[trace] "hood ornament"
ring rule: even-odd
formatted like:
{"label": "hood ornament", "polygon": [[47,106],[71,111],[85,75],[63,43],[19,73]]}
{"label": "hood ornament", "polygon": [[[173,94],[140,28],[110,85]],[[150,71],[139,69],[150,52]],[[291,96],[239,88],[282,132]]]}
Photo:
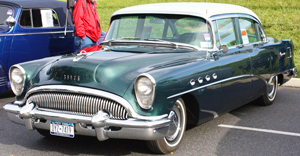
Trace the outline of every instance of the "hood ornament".
{"label": "hood ornament", "polygon": [[84,58],[93,54],[94,53],[88,53],[84,50],[81,50],[73,60],[73,62],[76,62],[83,58]]}

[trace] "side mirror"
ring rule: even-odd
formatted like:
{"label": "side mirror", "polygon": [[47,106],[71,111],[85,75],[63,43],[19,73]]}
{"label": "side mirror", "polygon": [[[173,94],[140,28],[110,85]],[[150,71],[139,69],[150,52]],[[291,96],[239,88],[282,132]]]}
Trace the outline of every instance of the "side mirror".
{"label": "side mirror", "polygon": [[219,48],[220,51],[223,51],[223,53],[227,53],[228,51],[228,46],[226,45],[221,45]]}
{"label": "side mirror", "polygon": [[10,27],[14,26],[16,22],[14,18],[15,17],[9,16],[5,21],[9,27]]}

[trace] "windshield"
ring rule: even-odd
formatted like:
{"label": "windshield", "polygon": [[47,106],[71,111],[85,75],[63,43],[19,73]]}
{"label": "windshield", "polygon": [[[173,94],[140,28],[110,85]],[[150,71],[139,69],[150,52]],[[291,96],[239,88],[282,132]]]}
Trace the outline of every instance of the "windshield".
{"label": "windshield", "polygon": [[7,6],[0,6],[0,26],[1,26],[5,25],[5,21],[9,16],[13,16],[14,12],[13,9]]}
{"label": "windshield", "polygon": [[116,40],[153,41],[161,42],[164,41],[179,43],[188,44],[201,48],[208,49],[212,48],[212,41],[210,28],[208,24],[204,19],[197,17],[178,15],[130,15],[126,16],[120,16],[114,19],[111,24],[110,28],[106,36],[105,40]]}

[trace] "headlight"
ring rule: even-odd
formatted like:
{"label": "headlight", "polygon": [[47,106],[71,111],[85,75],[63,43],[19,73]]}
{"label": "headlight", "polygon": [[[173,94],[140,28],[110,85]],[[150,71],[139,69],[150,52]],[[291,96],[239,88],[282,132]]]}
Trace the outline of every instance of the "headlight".
{"label": "headlight", "polygon": [[154,100],[155,88],[155,81],[153,77],[148,74],[143,74],[139,76],[138,77],[135,82],[135,92],[137,100],[141,108],[142,107],[144,109],[150,109],[152,105]]}
{"label": "headlight", "polygon": [[15,95],[20,96],[24,89],[25,79],[25,72],[23,68],[18,65],[17,65],[10,67],[9,77],[11,84],[12,91],[13,91]]}

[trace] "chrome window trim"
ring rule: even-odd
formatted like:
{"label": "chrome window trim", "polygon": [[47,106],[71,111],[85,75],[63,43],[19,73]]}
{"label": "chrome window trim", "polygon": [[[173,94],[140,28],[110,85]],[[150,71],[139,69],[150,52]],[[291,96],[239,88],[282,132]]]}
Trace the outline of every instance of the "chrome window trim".
{"label": "chrome window trim", "polygon": [[[57,92],[55,91],[62,92],[70,92],[87,95],[99,96],[113,100],[124,106],[127,111],[129,116],[137,119],[146,120],[157,120],[165,118],[169,115],[168,114],[164,114],[159,116],[143,116],[136,113],[133,108],[128,101],[121,97],[117,95],[107,92],[95,89],[82,87],[65,85],[45,85],[47,86],[42,86],[33,88],[28,91],[25,96],[21,103],[21,105],[26,103],[26,101],[31,94],[38,92]],[[19,100],[18,103],[20,103]]]}
{"label": "chrome window trim", "polygon": [[257,25],[258,29],[262,32],[263,36],[263,41],[259,41],[262,42],[267,42],[267,37],[263,29],[261,24],[257,23]]}
{"label": "chrome window trim", "polygon": [[218,81],[207,84],[199,87],[195,88],[179,93],[172,95],[166,98],[169,99],[185,94],[188,93],[204,88],[217,84],[228,81],[241,78],[246,77],[252,77],[255,75],[251,74],[244,74],[246,75],[241,75],[228,78]]}
{"label": "chrome window trim", "polygon": [[[221,42],[220,38],[221,38],[219,31],[219,25],[217,20],[213,20],[212,23],[214,23],[215,21],[216,25],[216,29],[218,34],[218,39],[221,47]],[[213,35],[214,33],[214,41],[215,45],[213,45],[217,48],[218,48],[217,44],[217,40],[215,36],[216,33],[214,31]],[[212,26],[214,26],[213,24]],[[213,30],[214,30],[214,29],[213,28]]]}
{"label": "chrome window trim", "polygon": [[211,20],[216,20],[226,18],[240,18],[238,17],[248,18],[253,20],[260,24],[262,23],[259,21],[259,20],[252,16],[251,15],[238,13],[239,14],[229,14],[219,15],[213,16],[212,15]]}
{"label": "chrome window trim", "polygon": [[28,9],[30,10],[30,14],[31,24],[31,28],[33,28],[33,20],[32,13],[32,9]]}
{"label": "chrome window trim", "polygon": [[[32,35],[36,35],[51,34],[57,34],[64,33],[64,31],[60,31],[54,32],[56,31],[52,32],[54,31],[50,32],[44,32],[30,33],[23,33],[9,34],[0,34],[0,36],[19,36]],[[65,31],[68,33],[72,33],[75,31],[71,30],[73,31]]]}

